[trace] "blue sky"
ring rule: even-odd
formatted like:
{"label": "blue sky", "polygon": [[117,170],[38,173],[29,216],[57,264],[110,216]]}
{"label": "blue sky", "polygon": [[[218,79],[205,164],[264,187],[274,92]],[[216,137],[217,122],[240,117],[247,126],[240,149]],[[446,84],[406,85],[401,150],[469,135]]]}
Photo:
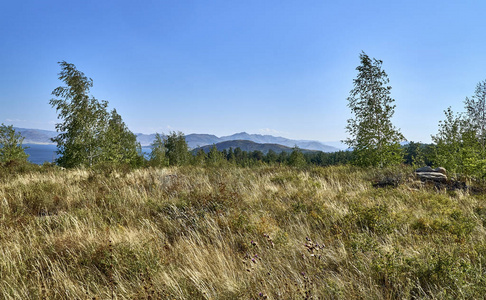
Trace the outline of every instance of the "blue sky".
{"label": "blue sky", "polygon": [[145,133],[179,131],[186,133],[207,133],[221,136],[241,132],[278,135],[290,138],[335,141],[347,138],[344,127],[351,116],[346,100],[352,87],[361,51],[383,61],[383,67],[389,77],[396,106],[393,122],[408,140],[430,142],[430,135],[436,133],[438,122],[444,118],[443,111],[450,105],[456,111],[462,110],[464,97],[471,96],[477,83],[486,79],[485,1],[253,1],[136,1],[39,1],[26,0],[22,1],[1,1],[0,9],[0,122],[26,128],[54,129],[57,113],[49,104],[51,91],[62,83],[56,78],[60,70],[57,62],[63,60],[72,63],[95,82],[90,94],[99,99],[108,100],[111,108],[116,108],[132,131]]}

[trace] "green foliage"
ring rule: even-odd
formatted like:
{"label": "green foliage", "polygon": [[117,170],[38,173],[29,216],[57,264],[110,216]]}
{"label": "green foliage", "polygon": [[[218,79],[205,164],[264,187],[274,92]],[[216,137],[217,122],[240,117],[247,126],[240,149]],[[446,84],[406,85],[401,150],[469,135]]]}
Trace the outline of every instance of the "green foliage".
{"label": "green foliage", "polygon": [[125,164],[133,166],[139,166],[142,164],[143,160],[140,143],[137,142],[135,134],[130,131],[122,120],[121,116],[114,109],[111,113],[110,119],[108,121],[108,126],[104,135],[104,143],[103,160],[117,164]]}
{"label": "green foliage", "polygon": [[66,84],[58,87],[51,94],[61,99],[51,99],[50,103],[56,110],[62,122],[55,125],[59,135],[51,140],[57,143],[59,157],[56,162],[61,166],[66,167],[89,166],[109,162],[116,164],[129,164],[133,166],[141,165],[143,159],[140,146],[136,141],[135,135],[131,133],[115,110],[110,115],[107,111],[108,102],[98,100],[88,94],[90,89],[93,85],[92,79],[87,77],[72,64],[60,61],[61,71],[58,78]]}
{"label": "green foliage", "polygon": [[446,117],[444,121],[440,121],[438,134],[432,137],[433,141],[437,144],[436,151],[435,164],[443,166],[454,173],[458,173],[484,179],[486,176],[486,81],[478,83],[475,93],[471,98],[466,98],[464,102],[465,109],[465,113],[454,114],[450,106],[445,112]]}
{"label": "green foliage", "polygon": [[56,97],[60,97],[63,99],[50,99],[51,106],[55,108],[58,113],[58,118],[64,121],[55,125],[59,135],[52,139],[58,146],[58,153],[60,156],[57,160],[58,164],[64,167],[89,166],[101,161],[102,157],[102,147],[104,138],[103,134],[108,120],[108,114],[106,110],[108,103],[105,101],[99,101],[95,98],[88,95],[90,89],[93,85],[93,81],[81,72],[72,64],[63,61],[59,63],[62,69],[59,75],[59,79],[67,85],[58,87],[51,93]]}
{"label": "green foliage", "polygon": [[24,139],[20,134],[13,129],[13,125],[7,126],[2,123],[0,127],[0,163],[5,163],[13,161],[20,162],[25,162],[29,156],[25,152],[26,147],[22,147],[22,143]]}
{"label": "green foliage", "polygon": [[307,161],[314,165],[321,166],[342,165],[347,164],[353,161],[353,151],[338,151],[330,153],[321,152],[317,152],[305,153],[306,161]]}
{"label": "green foliage", "polygon": [[221,166],[225,160],[225,157],[223,153],[217,150],[216,146],[214,144],[213,146],[210,150],[207,155],[207,162],[209,166]]}
{"label": "green foliage", "polygon": [[405,163],[414,167],[430,166],[434,165],[434,162],[436,158],[436,144],[426,144],[415,142],[411,142],[403,147]]}
{"label": "green foliage", "polygon": [[288,158],[288,154],[287,153],[282,151],[278,156],[277,161],[280,164],[282,164],[286,162]]}
{"label": "green foliage", "polygon": [[387,206],[383,204],[370,207],[364,207],[358,204],[353,207],[352,213],[352,217],[355,219],[357,227],[361,230],[365,232],[371,232],[377,234],[383,234],[390,233],[398,224],[397,220],[395,220],[391,215]]}
{"label": "green foliage", "polygon": [[484,152],[486,145],[486,80],[478,83],[475,90],[475,94],[470,98],[466,97],[464,102],[467,118],[467,128],[475,132],[475,136],[478,140],[480,144],[481,151]]}
{"label": "green foliage", "polygon": [[166,150],[165,155],[168,160],[168,164],[172,166],[181,166],[186,164],[189,162],[190,156],[184,134],[181,132],[175,133],[177,132],[171,132],[164,140],[164,145]]}
{"label": "green foliage", "polygon": [[201,166],[205,165],[205,162],[207,158],[206,152],[205,154],[204,150],[200,149],[193,158],[192,161],[192,165],[197,166]]}
{"label": "green foliage", "polygon": [[411,141],[411,142],[404,146],[404,162],[409,165],[411,165],[415,167],[419,167],[424,166],[426,158],[424,152],[425,145]]}
{"label": "green foliage", "polygon": [[167,166],[167,160],[165,156],[166,150],[164,143],[163,137],[158,133],[156,133],[155,138],[151,145],[151,151],[149,161],[150,165],[154,166],[159,167]]}
{"label": "green foliage", "polygon": [[461,154],[462,135],[461,120],[460,115],[455,115],[450,106],[445,112],[445,120],[439,122],[439,131],[437,135],[431,137],[435,144],[436,142],[436,154],[435,163],[446,168],[448,170],[453,173],[460,170],[461,160],[460,152]]}
{"label": "green foliage", "polygon": [[278,159],[278,156],[276,152],[271,149],[270,149],[265,157],[265,162],[271,164],[276,163]]}
{"label": "green foliage", "polygon": [[305,158],[303,154],[298,147],[295,147],[291,153],[289,157],[289,158],[288,162],[290,166],[301,168],[305,166],[306,166],[307,163]]}
{"label": "green foliage", "polygon": [[353,119],[349,119],[346,128],[347,132],[353,137],[347,139],[345,143],[352,148],[355,155],[355,164],[363,166],[383,166],[397,164],[403,162],[403,154],[399,143],[404,140],[403,135],[392,125],[391,120],[394,113],[394,100],[390,96],[391,86],[387,86],[389,80],[385,71],[381,69],[382,60],[370,59],[364,52],[360,54],[361,65],[357,67],[358,75],[354,82],[354,88],[352,89],[348,98],[348,106],[356,117]]}

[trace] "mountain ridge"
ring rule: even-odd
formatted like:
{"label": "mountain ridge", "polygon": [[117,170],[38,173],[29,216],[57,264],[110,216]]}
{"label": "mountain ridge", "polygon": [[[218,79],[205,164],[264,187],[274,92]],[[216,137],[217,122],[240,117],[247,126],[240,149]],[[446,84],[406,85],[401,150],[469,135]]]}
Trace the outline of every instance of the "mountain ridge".
{"label": "mountain ridge", "polygon": [[[313,150],[327,152],[333,152],[343,150],[334,146],[327,145],[321,142],[312,140],[294,140],[278,136],[255,134],[251,134],[244,132],[240,132],[232,135],[217,137],[216,135],[208,134],[200,134],[192,133],[185,136],[189,149],[193,149],[209,145],[217,144],[223,142],[230,141],[245,140],[254,142],[260,144],[276,144],[292,148],[296,146],[302,149]],[[14,127],[15,130],[19,132],[24,138],[24,144],[53,144],[51,139],[59,134],[55,131]],[[155,133],[151,134],[136,133],[137,141],[143,146],[148,146],[155,140]]]}
{"label": "mountain ridge", "polygon": [[[346,149],[346,148],[327,145],[321,142],[312,140],[295,140],[282,137],[276,137],[271,135],[251,134],[245,132],[241,132],[231,135],[218,137],[210,134],[196,134],[194,133],[185,135],[189,148],[193,149],[209,145],[217,144],[222,142],[229,141],[246,140],[261,144],[277,144],[292,148],[296,146],[303,149],[327,152],[334,152]],[[137,140],[143,145],[149,145],[155,138],[155,134],[150,134],[150,135],[138,133],[137,136]]]}

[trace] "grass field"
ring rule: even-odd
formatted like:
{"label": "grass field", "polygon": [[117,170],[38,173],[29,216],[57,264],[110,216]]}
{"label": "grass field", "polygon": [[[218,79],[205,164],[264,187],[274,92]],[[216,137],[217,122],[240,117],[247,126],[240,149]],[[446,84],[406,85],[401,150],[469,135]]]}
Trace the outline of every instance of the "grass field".
{"label": "grass field", "polygon": [[[63,170],[53,167],[14,174],[4,173],[0,179],[0,299],[482,299],[486,293],[486,195],[461,189],[449,190],[413,181],[412,169],[405,167],[384,170],[347,167],[312,168],[304,170],[280,167],[236,168],[205,168],[187,167],[125,171]],[[392,179],[399,185],[382,188],[373,187],[374,181]]]}

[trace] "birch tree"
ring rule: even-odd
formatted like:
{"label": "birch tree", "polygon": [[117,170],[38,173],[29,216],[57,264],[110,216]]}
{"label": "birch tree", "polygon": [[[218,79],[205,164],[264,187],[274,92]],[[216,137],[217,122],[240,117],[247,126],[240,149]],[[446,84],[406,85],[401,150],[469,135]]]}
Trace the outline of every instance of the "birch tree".
{"label": "birch tree", "polygon": [[355,159],[355,164],[363,166],[383,166],[397,164],[403,161],[403,154],[400,146],[400,142],[405,140],[404,136],[392,124],[391,119],[394,113],[395,105],[393,105],[394,100],[390,95],[391,88],[387,74],[382,68],[382,60],[370,59],[363,51],[360,55],[361,64],[356,68],[358,75],[353,81],[354,87],[350,92],[348,99],[348,105],[355,117],[349,120],[345,130],[352,136],[344,141],[349,147],[353,148]]}
{"label": "birch tree", "polygon": [[63,120],[55,126],[59,134],[51,140],[57,143],[59,157],[56,162],[63,167],[90,166],[96,163],[101,159],[103,136],[109,116],[106,109],[108,104],[106,101],[99,101],[88,94],[90,89],[93,85],[92,79],[87,77],[72,64],[63,61],[59,63],[61,70],[58,78],[66,85],[55,88],[52,94],[59,99],[50,99],[51,106],[55,108],[58,113],[58,119]]}

